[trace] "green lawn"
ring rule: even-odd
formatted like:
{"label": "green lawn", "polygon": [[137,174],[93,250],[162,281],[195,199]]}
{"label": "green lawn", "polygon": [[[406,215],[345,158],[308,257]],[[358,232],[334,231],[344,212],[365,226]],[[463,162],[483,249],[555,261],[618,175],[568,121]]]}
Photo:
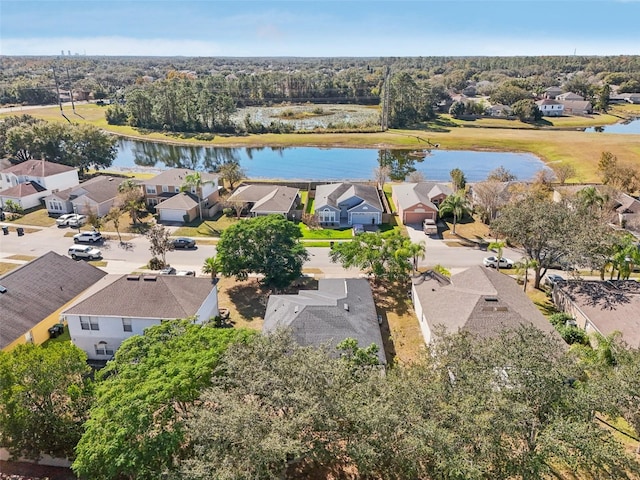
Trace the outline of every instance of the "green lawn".
{"label": "green lawn", "polygon": [[350,227],[346,228],[334,229],[310,229],[304,224],[300,223],[299,225],[303,236],[302,238],[308,240],[312,239],[323,240],[347,239],[351,239],[353,235]]}
{"label": "green lawn", "polygon": [[212,220],[207,220],[203,221],[197,220],[179,228],[174,232],[173,236],[200,237],[219,237],[222,231],[223,231],[230,226],[238,222],[238,220],[235,216],[231,217],[228,217],[219,212]]}
{"label": "green lawn", "polygon": [[314,205],[315,199],[313,198],[311,199],[310,199],[306,205],[305,213],[312,214],[314,213]]}

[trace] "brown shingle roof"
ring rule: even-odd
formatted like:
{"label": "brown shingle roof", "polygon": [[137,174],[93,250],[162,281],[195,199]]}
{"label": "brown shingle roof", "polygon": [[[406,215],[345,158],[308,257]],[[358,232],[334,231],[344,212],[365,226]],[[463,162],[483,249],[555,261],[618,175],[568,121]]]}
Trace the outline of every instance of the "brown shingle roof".
{"label": "brown shingle roof", "polygon": [[40,160],[28,160],[18,164],[2,170],[3,173],[12,173],[16,175],[25,175],[41,177],[47,177],[61,173],[75,170],[75,168],[57,163]]}
{"label": "brown shingle roof", "polygon": [[238,188],[229,199],[250,203],[254,203],[251,211],[255,213],[288,213],[291,209],[300,189],[285,186],[275,185],[247,185]]}
{"label": "brown shingle roof", "polygon": [[32,195],[41,192],[45,191],[47,190],[36,182],[25,182],[0,192],[0,195],[9,197],[13,197],[20,198]]}
{"label": "brown shingle roof", "polygon": [[95,315],[165,319],[185,318],[195,315],[214,287],[209,279],[167,275],[124,275],[98,292],[67,309],[63,314]]}
{"label": "brown shingle roof", "polygon": [[0,349],[4,347],[18,338],[103,277],[105,272],[85,262],[78,262],[54,252],[50,252],[0,277],[0,284],[8,290],[4,294],[0,294]]}

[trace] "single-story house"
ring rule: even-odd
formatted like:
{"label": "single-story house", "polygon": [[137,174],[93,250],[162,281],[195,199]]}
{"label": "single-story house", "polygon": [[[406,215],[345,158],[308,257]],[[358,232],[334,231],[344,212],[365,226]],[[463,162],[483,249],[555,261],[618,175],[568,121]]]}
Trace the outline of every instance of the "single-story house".
{"label": "single-story house", "polygon": [[114,204],[118,194],[118,189],[123,180],[122,179],[106,176],[96,176],[75,187],[70,188],[52,193],[44,199],[46,207],[49,213],[54,215],[58,215],[75,212],[86,215],[91,213],[95,214],[99,217],[103,217],[107,214]]}
{"label": "single-story house", "polygon": [[280,185],[251,184],[239,186],[229,198],[229,202],[241,202],[247,205],[252,216],[259,216],[273,214],[280,214],[291,219],[294,211],[300,200],[299,189]]}
{"label": "single-story house", "polygon": [[593,107],[591,102],[583,100],[561,100],[561,102],[564,107],[564,113],[572,115],[588,115],[593,113]]}
{"label": "single-story house", "polygon": [[42,199],[52,192],[79,185],[78,170],[72,167],[42,160],[28,160],[0,170],[0,207],[9,199],[25,209],[32,208],[40,205]]}
{"label": "single-story house", "polygon": [[551,99],[555,99],[558,95],[562,94],[562,89],[558,86],[553,86],[546,88],[543,94],[543,98]]}
{"label": "single-story house", "polygon": [[584,97],[581,96],[572,92],[566,92],[556,96],[555,99],[561,102],[570,101],[585,101]]}
{"label": "single-story house", "polygon": [[640,104],[640,93],[620,93],[616,94],[610,94],[610,103],[625,103]]}
{"label": "single-story house", "polygon": [[543,99],[535,102],[543,116],[562,116],[564,112],[564,105],[560,102],[556,100],[550,99]]}
{"label": "single-story house", "polygon": [[[158,213],[159,222],[179,222],[190,221],[199,216],[199,211],[201,206],[203,216],[209,216],[218,210],[212,208],[219,201],[219,179],[217,175],[205,172],[199,172],[201,177],[201,185],[199,189],[192,185],[188,192],[182,190],[188,175],[196,174],[196,171],[183,168],[175,168],[163,172],[150,179],[144,181],[140,183],[145,199],[145,203],[150,207],[154,207]],[[173,197],[181,194],[181,198],[169,201]],[[198,206],[198,198],[200,201],[200,207]]]}
{"label": "single-story house", "polygon": [[553,293],[554,302],[558,308],[574,317],[577,325],[588,333],[596,332],[606,337],[617,331],[622,334],[622,339],[632,347],[636,348],[640,347],[640,283],[634,280],[589,281],[583,280],[570,280],[556,284]]}
{"label": "single-story house", "polygon": [[20,344],[28,343],[41,344],[49,338],[48,329],[60,321],[59,314],[71,301],[105,276],[105,272],[85,262],[77,262],[68,257],[53,252],[49,252],[7,273],[0,277],[0,349],[8,351]]}
{"label": "single-story house", "polygon": [[413,279],[411,292],[415,310],[425,343],[431,343],[434,330],[437,326],[443,326],[448,333],[467,331],[482,337],[496,336],[505,329],[517,328],[522,325],[532,325],[543,331],[558,336],[553,327],[534,305],[513,278],[482,266],[473,266],[448,278],[433,271],[428,271]]}
{"label": "single-story house", "polygon": [[24,210],[40,206],[43,198],[48,191],[38,183],[30,181],[25,183],[21,183],[15,186],[0,192],[0,207],[4,208],[8,203],[6,202],[12,202]]}
{"label": "single-story house", "polygon": [[166,320],[192,318],[197,322],[205,322],[219,314],[217,294],[217,285],[212,283],[210,279],[187,276],[165,275],[134,275],[110,275],[97,284],[71,306],[63,311],[61,316],[67,322],[72,342],[87,353],[89,360],[109,360],[124,340],[134,335],[141,335],[145,329]]}
{"label": "single-story house", "polygon": [[439,206],[445,198],[454,192],[447,184],[434,182],[421,182],[419,183],[405,183],[392,186],[392,199],[399,217],[403,224],[421,223],[426,219],[437,220],[438,216]]}
{"label": "single-story house", "polygon": [[508,116],[512,114],[513,110],[510,106],[501,104],[493,104],[487,108],[487,114],[491,116]]}
{"label": "single-story house", "polygon": [[339,343],[348,338],[357,339],[359,347],[365,348],[372,344],[378,346],[378,358],[381,364],[386,364],[385,352],[376,309],[369,283],[364,279],[348,278],[350,279],[319,279],[318,290],[302,290],[296,295],[271,295],[268,302],[262,331],[267,334],[283,328],[289,329],[296,342],[303,346],[327,346],[338,354],[334,349]]}
{"label": "single-story house", "polygon": [[331,184],[319,185],[316,188],[314,204],[315,213],[320,223],[354,225],[352,224],[374,225],[381,224],[384,210],[378,190],[374,185],[351,183],[335,183]]}

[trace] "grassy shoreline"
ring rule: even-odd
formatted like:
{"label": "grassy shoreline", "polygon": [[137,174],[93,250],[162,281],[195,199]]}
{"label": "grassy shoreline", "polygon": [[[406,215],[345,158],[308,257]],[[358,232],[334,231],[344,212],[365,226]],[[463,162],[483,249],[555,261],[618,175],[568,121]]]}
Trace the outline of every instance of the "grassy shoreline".
{"label": "grassy shoreline", "polygon": [[[423,149],[437,143],[440,149],[532,153],[552,167],[554,163],[570,163],[576,170],[576,176],[569,181],[598,182],[597,165],[601,152],[610,151],[622,162],[640,166],[640,135],[626,134],[607,134],[577,131],[576,129],[596,125],[612,124],[621,119],[640,115],[640,105],[613,106],[609,114],[597,116],[597,122],[587,117],[569,117],[551,120],[555,126],[538,128],[515,121],[488,118],[471,121],[457,121],[444,116],[420,129],[408,130],[391,129],[385,132],[365,133],[302,133],[235,136],[217,136],[211,141],[197,140],[190,135],[172,134],[140,131],[131,127],[108,125],[104,117],[104,108],[92,104],[76,105],[76,114],[66,110],[66,115],[80,123],[89,123],[116,135],[134,139],[177,144],[225,147],[286,147],[303,146],[325,148],[391,148]],[[57,108],[44,108],[0,114],[0,118],[23,113],[47,120],[65,122]]]}

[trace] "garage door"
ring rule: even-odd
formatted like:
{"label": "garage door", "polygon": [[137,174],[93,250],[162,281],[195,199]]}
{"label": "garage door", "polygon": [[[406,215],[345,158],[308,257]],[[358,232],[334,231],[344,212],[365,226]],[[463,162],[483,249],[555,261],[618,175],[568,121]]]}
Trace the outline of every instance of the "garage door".
{"label": "garage door", "polygon": [[414,212],[404,212],[403,224],[413,224],[411,223],[422,224],[423,220],[427,218],[435,220],[435,212],[420,212],[422,213]]}
{"label": "garage door", "polygon": [[159,217],[160,221],[173,222],[184,222],[184,218],[185,212],[181,210],[161,209],[159,211]]}
{"label": "garage door", "polygon": [[375,213],[357,212],[353,212],[355,213],[351,213],[351,224],[358,224],[369,225],[374,223],[378,224],[378,215]]}

